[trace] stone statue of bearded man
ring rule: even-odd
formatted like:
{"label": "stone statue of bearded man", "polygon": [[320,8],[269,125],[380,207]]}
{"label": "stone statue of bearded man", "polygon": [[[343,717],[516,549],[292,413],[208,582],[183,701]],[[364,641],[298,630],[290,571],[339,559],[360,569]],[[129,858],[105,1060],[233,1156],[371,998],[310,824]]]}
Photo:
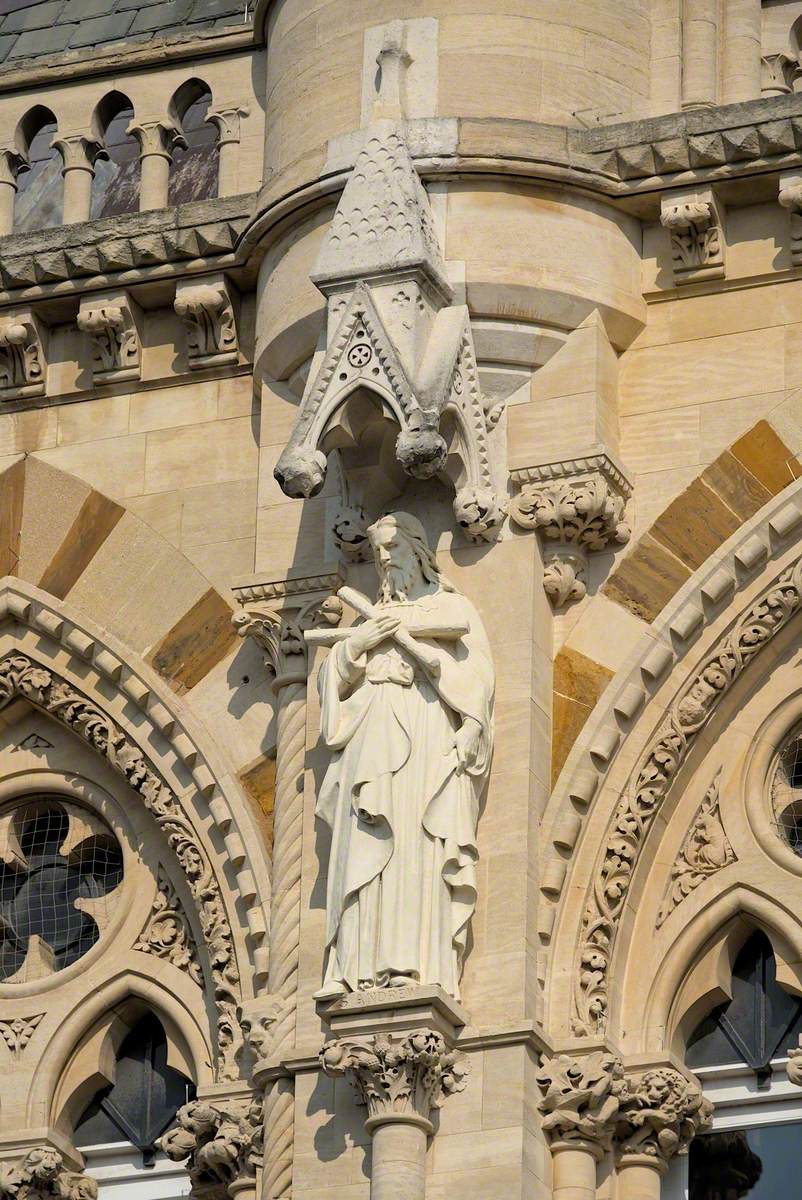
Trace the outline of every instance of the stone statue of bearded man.
{"label": "stone statue of bearded man", "polygon": [[330,999],[350,991],[433,983],[457,998],[469,924],[476,903],[477,819],[492,752],[494,673],[486,632],[474,607],[442,576],[419,520],[399,511],[379,519],[368,531],[380,582],[377,605],[364,601],[368,617],[340,634],[319,675],[322,739],[332,754],[318,798],[317,814],[332,830],[327,899],[327,940],[325,980],[317,999]]}

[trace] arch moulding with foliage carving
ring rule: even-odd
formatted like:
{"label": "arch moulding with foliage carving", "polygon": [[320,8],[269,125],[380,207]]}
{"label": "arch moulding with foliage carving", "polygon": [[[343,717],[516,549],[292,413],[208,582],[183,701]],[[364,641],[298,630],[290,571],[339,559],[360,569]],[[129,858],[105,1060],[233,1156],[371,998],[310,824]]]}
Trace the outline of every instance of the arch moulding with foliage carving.
{"label": "arch moulding with foliage carving", "polygon": [[257,881],[266,877],[266,862],[259,860],[261,841],[253,831],[247,804],[197,723],[149,669],[112,638],[71,617],[62,603],[22,581],[7,578],[0,586],[0,712],[19,697],[69,730],[108,764],[140,800],[161,831],[186,882],[205,944],[209,975],[204,984],[214,998],[217,1020],[217,1078],[239,1079],[238,1053],[243,1042],[236,1009],[263,983],[266,966],[265,925],[266,899]]}
{"label": "arch moulding with foliage carving", "polygon": [[[621,1035],[618,1025],[628,946],[620,933],[638,900],[633,887],[641,861],[654,862],[669,808],[665,801],[679,780],[685,789],[694,754],[726,697],[743,676],[760,670],[758,663],[773,656],[765,648],[774,645],[802,609],[802,557],[798,538],[802,517],[802,488],[798,480],[750,521],[694,576],[654,623],[639,647],[608,687],[574,747],[551,798],[545,821],[543,905],[554,915],[541,923],[541,939],[547,947],[544,1018],[551,1037]],[[569,840],[562,835],[567,808],[576,814],[577,833]],[[642,1042],[649,1038],[645,1028],[633,1033],[628,1012],[629,1033]]]}

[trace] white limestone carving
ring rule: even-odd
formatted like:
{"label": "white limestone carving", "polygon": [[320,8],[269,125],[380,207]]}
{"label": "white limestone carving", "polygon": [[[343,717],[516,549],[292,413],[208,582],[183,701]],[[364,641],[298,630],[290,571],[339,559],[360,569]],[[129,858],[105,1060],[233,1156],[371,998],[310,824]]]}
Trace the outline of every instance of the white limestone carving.
{"label": "white limestone carving", "polygon": [[622,1098],[615,1135],[621,1155],[651,1159],[663,1170],[674,1155],[685,1153],[694,1137],[710,1128],[714,1106],[703,1096],[699,1082],[670,1067],[655,1067],[628,1081],[627,1094]]}
{"label": "white limestone carving", "polygon": [[713,782],[708,789],[680,852],[678,859],[672,868],[672,879],[656,921],[658,929],[684,899],[704,881],[737,859],[722,824],[719,807],[720,769]]}
{"label": "white limestone carving", "polygon": [[723,278],[725,274],[725,235],[723,206],[710,188],[675,193],[667,192],[661,199],[661,224],[668,230],[670,237],[672,266],[675,284],[679,285],[704,279]]}
{"label": "white limestone carving", "polygon": [[605,1050],[600,1050],[581,1056],[559,1054],[544,1058],[536,1080],[542,1096],[538,1106],[542,1115],[542,1129],[553,1144],[591,1145],[601,1149],[609,1146],[615,1129],[621,1102],[627,1090],[623,1066],[615,1055]]}
{"label": "white limestone carving", "polygon": [[0,1021],[0,1035],[10,1051],[15,1057],[20,1055],[30,1041],[38,1026],[43,1018],[44,1012],[27,1017],[18,1017]]}
{"label": "white limestone carving", "polygon": [[419,1122],[431,1133],[431,1111],[439,1106],[445,1097],[463,1090],[466,1085],[468,1066],[466,1055],[449,1047],[441,1032],[423,1027],[410,1033],[385,1032],[361,1037],[335,1039],[326,1043],[320,1052],[320,1062],[327,1076],[349,1078],[361,1104],[368,1108],[367,1127],[395,1119]]}
{"label": "white limestone carving", "polygon": [[587,592],[587,555],[627,543],[632,532],[626,518],[626,504],[631,492],[631,484],[623,470],[608,454],[600,451],[585,456],[512,471],[511,480],[521,488],[511,502],[510,515],[513,522],[522,528],[533,529],[540,533],[544,547],[544,587],[556,609],[571,601],[581,599]]}
{"label": "white limestone carving", "polygon": [[147,923],[134,948],[140,952],[152,954],[171,963],[188,974],[198,986],[203,986],[203,974],[191,928],[177,892],[164,868],[160,866],[157,877],[157,891]]}
{"label": "white limestone carving", "polygon": [[90,338],[92,347],[92,363],[93,383],[98,384],[138,379],[141,374],[141,340],[142,318],[139,306],[126,292],[88,296],[82,300],[77,319],[78,329]]}
{"label": "white limestone carving", "polygon": [[195,1195],[201,1190],[204,1196],[246,1200],[255,1197],[257,1172],[262,1162],[263,1116],[261,1099],[256,1099],[238,1111],[234,1106],[219,1107],[200,1100],[193,1101],[178,1110],[177,1126],[162,1136],[159,1143],[165,1154],[174,1161],[186,1162]]}
{"label": "white limestone carving", "polygon": [[0,401],[43,395],[45,391],[47,364],[47,328],[30,309],[15,311],[0,323]]}
{"label": "white limestone carving", "polygon": [[30,1149],[18,1164],[0,1163],[0,1196],[5,1200],[97,1200],[98,1184],[92,1177],[65,1168],[63,1157],[59,1151],[49,1146],[40,1146]]}
{"label": "white limestone carving", "polygon": [[322,487],[335,430],[341,421],[345,438],[352,437],[347,401],[356,396],[374,399],[376,412],[391,416],[398,427],[395,456],[405,473],[422,480],[438,475],[453,485],[455,518],[473,540],[493,540],[507,508],[500,484],[493,434],[504,407],[482,396],[468,309],[451,303],[452,297],[427,196],[413,164],[399,126],[389,119],[372,124],[339,204],[312,277],[329,302],[326,348],[318,369],[311,371],[293,432],[274,473],[286,495],[313,496]]}
{"label": "white limestone carving", "polygon": [[380,519],[368,531],[380,582],[377,604],[351,589],[341,588],[339,594],[363,619],[345,630],[307,632],[306,639],[334,647],[319,675],[322,738],[331,755],[318,795],[317,814],[333,831],[328,878],[325,980],[319,1000],[369,988],[438,983],[449,994],[457,997],[468,928],[475,904],[476,820],[492,752],[494,673],[488,640],[476,609],[443,578],[419,521],[407,513],[395,513]]}
{"label": "white limestone carving", "polygon": [[174,308],[185,326],[188,365],[190,369],[200,369],[237,362],[239,357],[239,341],[237,327],[238,292],[225,277],[221,275],[200,281],[181,281],[177,286]]}

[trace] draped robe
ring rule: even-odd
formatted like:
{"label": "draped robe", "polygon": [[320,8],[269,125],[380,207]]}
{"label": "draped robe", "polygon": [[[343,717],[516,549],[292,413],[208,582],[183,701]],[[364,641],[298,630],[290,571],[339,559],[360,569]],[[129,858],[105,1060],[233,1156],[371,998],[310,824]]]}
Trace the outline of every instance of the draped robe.
{"label": "draped robe", "polygon": [[[490,648],[478,613],[464,596],[441,587],[416,600],[384,603],[380,611],[399,617],[404,625],[467,625],[470,631],[458,641],[420,640],[441,663],[438,677],[431,676],[390,638],[367,653],[355,657],[347,639],[335,645],[320,671],[321,734],[331,756],[318,797],[317,814],[332,830],[327,893],[327,960],[324,987],[337,982],[352,990],[386,986],[394,976],[404,975],[423,984],[438,984],[456,998],[471,915],[476,905],[477,820],[492,751],[494,676]],[[454,734],[466,717],[475,718],[481,729],[477,761],[458,775]]]}

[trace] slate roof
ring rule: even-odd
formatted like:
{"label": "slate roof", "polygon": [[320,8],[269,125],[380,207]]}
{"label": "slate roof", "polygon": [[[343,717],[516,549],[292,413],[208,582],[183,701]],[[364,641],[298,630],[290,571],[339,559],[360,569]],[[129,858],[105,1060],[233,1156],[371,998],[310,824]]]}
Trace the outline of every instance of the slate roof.
{"label": "slate roof", "polygon": [[142,45],[156,38],[199,35],[223,27],[248,28],[253,9],[253,0],[0,0],[0,70],[21,67],[25,61],[66,54],[70,59],[86,57],[95,48],[123,41],[129,44]]}

